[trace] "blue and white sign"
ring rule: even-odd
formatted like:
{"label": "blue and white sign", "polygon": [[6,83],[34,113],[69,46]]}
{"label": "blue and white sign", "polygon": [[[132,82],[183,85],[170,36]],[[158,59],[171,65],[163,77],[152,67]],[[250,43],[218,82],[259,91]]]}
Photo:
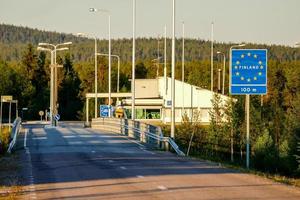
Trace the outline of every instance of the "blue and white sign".
{"label": "blue and white sign", "polygon": [[60,115],[58,114],[57,113],[54,117],[56,121],[59,121],[60,119]]}
{"label": "blue and white sign", "polygon": [[109,112],[110,106],[108,105],[100,105],[100,117],[109,117]]}
{"label": "blue and white sign", "polygon": [[233,49],[231,55],[230,78],[230,93],[234,95],[251,94],[267,94],[267,49]]}

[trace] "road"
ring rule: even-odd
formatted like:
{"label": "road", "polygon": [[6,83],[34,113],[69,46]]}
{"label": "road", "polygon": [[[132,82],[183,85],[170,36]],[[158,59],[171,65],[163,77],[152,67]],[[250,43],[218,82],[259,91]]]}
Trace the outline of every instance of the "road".
{"label": "road", "polygon": [[112,199],[132,200],[153,199],[189,200],[190,199],[209,200],[260,199],[277,200],[281,199],[300,200],[300,189],[273,182],[257,176],[242,173],[221,167],[217,164],[180,157],[168,152],[153,151],[138,143],[123,136],[110,133],[105,133],[87,128],[85,129],[79,123],[61,123],[59,128],[50,128],[43,125],[25,125],[26,133],[20,141],[26,146],[22,152],[23,165],[22,172],[24,180],[24,191],[19,198],[24,199],[103,199],[107,200]]}

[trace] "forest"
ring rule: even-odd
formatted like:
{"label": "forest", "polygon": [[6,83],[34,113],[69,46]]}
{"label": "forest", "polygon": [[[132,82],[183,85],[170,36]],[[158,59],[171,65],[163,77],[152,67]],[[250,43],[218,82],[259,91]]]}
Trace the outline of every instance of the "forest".
{"label": "forest", "polygon": [[[0,24],[0,95],[13,95],[19,102],[19,108],[28,107],[25,117],[27,120],[39,119],[38,111],[49,108],[50,54],[37,51],[38,42],[59,43],[72,41],[71,50],[58,53],[58,63],[62,64],[63,68],[59,70],[59,110],[62,120],[84,120],[85,112],[84,95],[94,90],[94,39],[80,38],[70,34],[51,32],[17,26]],[[300,176],[300,167],[297,161],[300,154],[296,147],[300,141],[300,49],[284,46],[246,43],[246,48],[259,48],[268,50],[268,94],[263,96],[251,96],[250,118],[251,124],[251,149],[253,160],[253,167],[266,171],[296,176]],[[244,159],[245,145],[245,133],[244,96],[233,96],[239,101],[228,103],[226,109],[217,107],[218,95],[213,100],[215,106],[210,126],[205,127],[192,123],[187,119],[180,125],[176,127],[177,136],[176,140],[186,151],[191,137],[193,135],[192,145],[190,150],[191,154],[224,160],[230,160],[230,148],[231,138],[234,142],[234,158],[236,163],[242,163]],[[185,82],[204,88],[210,88],[210,41],[187,38],[185,44]],[[138,38],[136,42],[137,48],[136,78],[155,78],[157,66],[152,60],[163,55],[163,38]],[[120,86],[121,91],[130,91],[131,67],[131,39],[124,38],[112,40],[112,54],[120,55],[121,61]],[[108,91],[108,59],[101,56],[98,60],[98,92]],[[228,61],[229,48],[235,43],[228,43],[216,42],[214,46],[214,67],[215,79],[217,75],[217,69],[222,67],[222,57],[215,52],[220,51],[225,53]],[[181,38],[176,39],[176,78],[181,80]],[[117,75],[117,62],[113,59],[112,70],[112,91],[116,91]],[[108,40],[98,40],[98,53],[108,53]],[[217,122],[216,113],[224,113],[232,119],[225,123]],[[171,39],[167,38],[167,59],[170,63],[171,53]],[[93,105],[91,101],[89,116],[93,116]],[[228,80],[226,80],[225,92],[228,96]],[[163,65],[159,66],[159,75],[162,75]],[[164,125],[164,131],[168,133],[169,127]],[[168,74],[170,74],[170,64],[168,65]],[[219,112],[220,109],[225,109],[224,112]]]}

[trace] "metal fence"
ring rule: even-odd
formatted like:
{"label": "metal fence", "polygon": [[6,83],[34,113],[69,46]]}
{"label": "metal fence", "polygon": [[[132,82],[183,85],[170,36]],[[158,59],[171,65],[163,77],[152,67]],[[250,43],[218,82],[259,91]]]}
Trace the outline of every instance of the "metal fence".
{"label": "metal fence", "polygon": [[13,124],[12,128],[11,137],[12,139],[9,145],[7,152],[10,153],[11,153],[13,149],[15,146],[18,134],[19,134],[21,127],[21,122],[22,122],[21,118],[17,117],[19,118],[16,118]]}
{"label": "metal fence", "polygon": [[164,137],[161,129],[159,126],[155,126],[138,121],[134,121],[129,119],[109,118],[98,118],[92,120],[91,126],[95,129],[99,129],[103,131],[107,131],[125,135],[140,141],[141,142],[156,148],[158,149],[169,150],[170,146],[178,155],[184,156],[185,154],[181,151],[176,143],[172,139],[168,137]]}

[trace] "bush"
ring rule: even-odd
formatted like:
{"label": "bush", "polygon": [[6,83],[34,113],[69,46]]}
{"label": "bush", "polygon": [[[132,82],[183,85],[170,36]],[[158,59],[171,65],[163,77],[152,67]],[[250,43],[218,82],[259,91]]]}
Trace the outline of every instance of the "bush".
{"label": "bush", "polygon": [[275,146],[272,138],[269,133],[270,132],[266,129],[265,129],[263,134],[257,138],[257,139],[253,146],[253,150],[254,154],[253,159],[253,164],[255,168],[266,171],[273,172],[277,170],[277,165],[276,167],[277,162],[277,158],[278,158]]}
{"label": "bush", "polygon": [[0,153],[2,153],[6,152],[7,149],[10,141],[10,134],[9,127],[2,127],[2,131],[0,135],[0,142],[1,140],[0,149]]}

